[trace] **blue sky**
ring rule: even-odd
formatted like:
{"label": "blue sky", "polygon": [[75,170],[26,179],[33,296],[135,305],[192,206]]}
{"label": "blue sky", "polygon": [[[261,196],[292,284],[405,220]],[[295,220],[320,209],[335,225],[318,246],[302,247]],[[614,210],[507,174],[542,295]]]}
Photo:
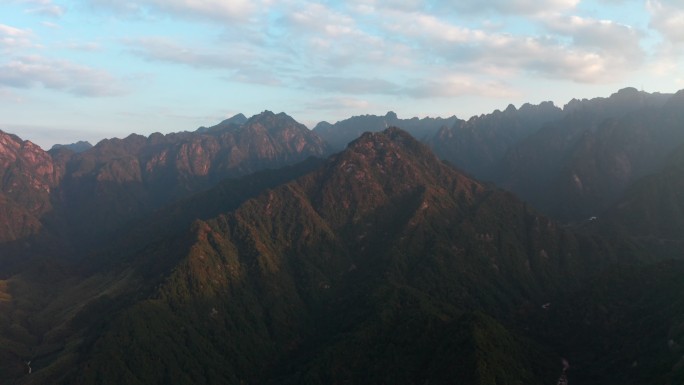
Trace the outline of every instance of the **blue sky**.
{"label": "blue sky", "polygon": [[550,100],[561,106],[573,98],[603,97],[629,85],[650,92],[674,92],[684,87],[684,3],[680,0],[383,0],[320,1],[282,0],[0,0],[0,129],[49,148],[52,144],[88,140],[94,143],[105,137],[124,137],[133,132],[145,135],[190,130],[213,124],[242,111],[247,117],[265,110],[284,111],[311,128],[322,119],[332,122],[355,115],[395,112],[402,118],[455,115],[462,118],[528,102],[533,103]]}

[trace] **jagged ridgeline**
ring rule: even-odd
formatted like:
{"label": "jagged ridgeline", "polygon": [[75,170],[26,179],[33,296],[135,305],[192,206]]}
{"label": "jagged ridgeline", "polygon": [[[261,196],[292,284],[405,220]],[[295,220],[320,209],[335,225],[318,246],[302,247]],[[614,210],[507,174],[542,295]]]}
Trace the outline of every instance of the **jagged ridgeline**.
{"label": "jagged ridgeline", "polygon": [[[473,384],[507,383],[544,384],[557,377],[559,356],[529,337],[507,315],[528,312],[549,297],[576,286],[609,259],[596,240],[571,234],[506,193],[473,180],[438,160],[429,149],[399,129],[391,128],[380,133],[365,134],[313,172],[251,198],[234,211],[194,223],[188,239],[167,255],[177,258],[162,280],[143,297],[97,300],[86,307],[76,319],[88,319],[81,332],[84,338],[77,356],[60,381],[65,384],[114,383],[146,384],[245,383],[448,383],[457,378]],[[158,253],[148,249],[147,257]]]}
{"label": "jagged ridgeline", "polygon": [[86,150],[74,152],[71,146],[57,146],[48,152],[28,141],[0,132],[0,212],[6,214],[1,217],[0,241],[15,241],[40,234],[68,241],[76,250],[102,242],[114,232],[131,221],[142,218],[153,210],[208,188],[227,177],[237,177],[270,168],[277,168],[299,162],[313,156],[320,157],[328,153],[326,145],[318,136],[285,114],[266,111],[247,120],[234,117],[210,129],[164,135],[156,133],[147,137],[133,134],[123,139],[107,139]]}
{"label": "jagged ridgeline", "polygon": [[684,133],[680,123],[684,117],[684,91],[673,94],[649,93],[626,87],[607,97],[569,101],[562,109],[544,101],[538,105],[524,104],[518,109],[511,105],[504,109],[462,120],[454,116],[447,118],[400,119],[392,111],[383,116],[368,115],[357,116],[332,124],[324,122],[317,125],[314,131],[334,147],[339,149],[366,131],[380,131],[394,124],[428,145],[440,157],[481,180],[491,181],[517,195],[547,215],[565,222],[575,222],[601,215],[621,198],[627,189],[640,178],[656,172],[672,151],[684,144]]}
{"label": "jagged ridgeline", "polygon": [[[91,147],[85,143],[56,147],[48,152],[11,134],[0,135],[0,384],[291,384],[370,383],[557,384],[561,372],[571,384],[678,384],[684,381],[682,275],[682,145],[682,95],[650,94],[627,88],[609,97],[571,102],[561,110],[550,103],[512,107],[465,121],[454,118],[399,119],[396,114],[357,117],[334,124],[321,123],[313,132],[286,115],[266,112],[248,119],[241,113],[214,126],[189,132],[105,140]],[[523,195],[530,203],[471,176],[486,177]],[[567,222],[561,223],[539,214],[533,205]]]}

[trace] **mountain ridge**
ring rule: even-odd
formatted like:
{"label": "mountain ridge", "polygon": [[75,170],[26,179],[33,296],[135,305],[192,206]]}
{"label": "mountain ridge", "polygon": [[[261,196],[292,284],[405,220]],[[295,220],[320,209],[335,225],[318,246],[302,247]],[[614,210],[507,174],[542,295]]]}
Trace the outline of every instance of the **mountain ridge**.
{"label": "mountain ridge", "polygon": [[636,179],[654,171],[665,156],[684,140],[676,122],[681,117],[682,103],[678,95],[649,94],[631,89],[625,89],[606,98],[599,98],[581,102],[582,108],[565,107],[571,111],[561,119],[550,123],[541,130],[531,135],[510,150],[500,162],[498,173],[492,180],[502,187],[511,190],[547,214],[564,221],[575,221],[601,215]]}
{"label": "mountain ridge", "polygon": [[[684,374],[679,361],[684,340],[680,294],[681,250],[679,237],[682,146],[677,138],[683,94],[653,95],[626,88],[607,98],[571,102],[562,112],[552,104],[514,106],[452,126],[466,127],[460,145],[471,143],[481,149],[483,160],[451,165],[405,131],[394,127],[359,135],[340,152],[321,158],[329,150],[317,136],[285,114],[266,111],[240,124],[241,116],[203,131],[109,139],[78,155],[67,148],[44,151],[14,135],[0,133],[0,163],[6,165],[0,187],[0,209],[13,215],[33,215],[39,227],[23,233],[0,244],[0,380],[23,384],[368,383],[447,383],[455,379],[476,385],[503,383],[547,384],[557,380],[562,356],[570,361],[569,381],[609,385],[632,381],[674,385]],[[497,161],[533,179],[544,195],[568,205],[581,220],[564,224],[537,212],[536,205],[553,213],[553,200],[522,202],[514,194],[473,178],[479,164],[496,178]],[[562,181],[575,173],[586,190],[604,178],[606,185],[579,199]],[[26,375],[26,361],[31,361],[32,375]],[[65,234],[81,244],[64,242]],[[289,168],[268,168],[290,162]]]}
{"label": "mountain ridge", "polygon": [[[404,316],[424,318],[431,327],[419,331],[432,339],[441,337],[463,315],[480,309],[501,314],[545,297],[538,292],[561,290],[554,282],[563,251],[585,253],[594,246],[583,246],[550,221],[537,216],[509,194],[492,189],[443,164],[427,148],[401,130],[390,128],[382,133],[366,133],[313,172],[247,200],[234,211],[194,223],[185,254],[151,296],[136,301],[114,317],[104,333],[94,338],[93,354],[61,382],[75,384],[91,382],[98,378],[113,382],[154,383],[174,377],[176,383],[188,383],[192,380],[240,382],[299,381],[358,381],[360,372],[378,380],[389,373],[372,367],[382,362],[403,374],[395,377],[401,383],[413,383],[414,379],[443,378],[446,368],[435,361],[431,371],[400,359],[404,368],[378,357],[367,356],[368,363],[355,359],[344,335],[375,352],[387,349],[384,343],[372,348],[383,334],[384,325],[400,325]],[[503,326],[483,315],[471,324],[512,341],[519,341]],[[463,367],[459,373],[486,384],[490,375],[500,379],[503,374],[477,374],[478,357],[473,365]],[[566,263],[564,271],[568,286],[589,267],[572,268]],[[529,379],[549,376],[524,366],[515,376]],[[289,357],[311,357],[312,368],[289,361]],[[186,340],[179,346],[174,329],[185,324]],[[204,372],[201,365],[220,361],[223,369]],[[190,353],[198,355],[192,361],[178,361],[173,357]],[[117,364],[138,368],[132,372],[114,372]],[[151,348],[160,363],[149,362],[144,357]],[[496,287],[517,282],[514,293]],[[163,351],[150,345],[154,341],[165,341]],[[253,348],[238,351],[232,340]],[[468,292],[476,281],[482,292]],[[471,348],[492,342],[488,336]],[[538,348],[522,349],[535,357]],[[292,364],[306,371],[292,373]],[[350,370],[330,371],[329,365]],[[470,338],[467,332],[452,338]],[[340,356],[329,351],[346,352]],[[590,269],[597,269],[596,259]],[[441,279],[451,275],[451,282]]]}
{"label": "mountain ridge", "polygon": [[332,148],[336,150],[343,150],[348,143],[357,138],[364,132],[376,132],[381,131],[391,126],[400,127],[415,137],[421,139],[430,137],[432,135],[443,126],[449,126],[459,119],[454,116],[444,118],[438,117],[434,118],[426,117],[420,119],[416,117],[409,119],[399,119],[395,112],[389,111],[384,116],[370,115],[355,116],[332,124],[324,121],[317,124],[312,130],[329,143]]}
{"label": "mountain ridge", "polygon": [[[323,142],[307,129],[285,114],[276,115],[267,111],[248,120],[243,126],[231,125],[202,133],[152,134],[148,137],[133,134],[123,139],[111,139],[103,140],[87,151],[69,156],[64,161],[64,168],[68,171],[59,187],[58,195],[63,197],[62,210],[55,215],[65,217],[69,228],[73,230],[72,239],[92,239],[92,243],[99,241],[125,223],[173,201],[208,188],[223,178],[241,176],[263,169],[292,164],[312,156],[323,156],[327,151]],[[94,227],[80,219],[89,216],[97,218],[102,226]]]}

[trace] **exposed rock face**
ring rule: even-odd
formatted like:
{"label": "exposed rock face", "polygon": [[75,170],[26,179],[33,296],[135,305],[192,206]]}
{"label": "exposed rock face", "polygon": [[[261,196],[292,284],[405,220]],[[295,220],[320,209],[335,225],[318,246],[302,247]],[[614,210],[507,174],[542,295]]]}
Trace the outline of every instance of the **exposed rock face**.
{"label": "exposed rock face", "polygon": [[49,215],[49,221],[65,236],[77,243],[96,243],[105,235],[129,220],[140,217],[160,206],[207,188],[224,178],[244,175],[267,168],[277,168],[298,162],[312,156],[323,156],[329,151],[322,139],[284,113],[276,114],[266,111],[239,124],[245,116],[236,116],[210,129],[164,135],[156,133],[146,137],[134,134],[122,139],[106,139],[86,151],[76,153],[64,146],[54,148],[48,153],[31,143],[4,133],[0,136],[0,186],[4,224],[0,231],[0,240],[13,240],[35,233],[44,223],[43,216]]}
{"label": "exposed rock face", "polygon": [[[243,175],[267,167],[276,167],[302,160],[310,156],[323,156],[327,151],[324,142],[316,135],[290,117],[282,113],[277,115],[267,111],[248,120],[242,125],[230,124],[216,126],[204,132],[170,134],[166,135],[154,134],[147,138],[134,134],[124,139],[114,139],[102,141],[91,150],[70,160],[74,176],[97,175],[98,180],[123,181],[143,181],[154,180],[170,174],[180,181],[198,177],[207,177],[214,181],[229,176]],[[113,174],[112,166],[119,171],[129,171],[130,175],[125,177],[119,174]],[[120,167],[111,165],[118,163]]]}
{"label": "exposed rock face", "polygon": [[41,227],[40,216],[51,209],[50,194],[53,188],[58,185],[64,170],[55,165],[50,155],[31,142],[22,140],[15,136],[0,131],[0,212],[0,241],[11,241],[37,233]]}
{"label": "exposed rock face", "polygon": [[138,135],[132,135],[124,139],[104,140],[88,151],[73,156],[67,163],[68,173],[62,186],[68,214],[74,226],[82,228],[75,233],[93,235],[90,227],[78,221],[87,213],[100,216],[99,222],[104,223],[112,231],[125,222],[162,205],[207,188],[224,178],[244,175],[267,168],[277,168],[303,160],[311,156],[323,156],[327,151],[325,144],[319,137],[284,113],[276,114],[266,111],[249,119],[242,125],[236,124],[237,118],[206,130],[169,134],[153,134],[148,138]]}

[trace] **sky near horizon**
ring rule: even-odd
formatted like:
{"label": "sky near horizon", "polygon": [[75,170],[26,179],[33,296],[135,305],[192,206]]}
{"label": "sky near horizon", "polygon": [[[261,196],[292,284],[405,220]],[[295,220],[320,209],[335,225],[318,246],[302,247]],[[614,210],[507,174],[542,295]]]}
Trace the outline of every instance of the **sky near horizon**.
{"label": "sky near horizon", "polygon": [[251,0],[0,0],[0,128],[49,149],[52,144],[89,140],[93,144],[104,138],[193,130],[200,126],[211,126],[239,112],[249,117],[264,110],[285,112],[311,128],[321,120],[333,122],[356,115],[396,112],[400,118],[455,115],[462,119],[514,105],[550,100],[561,106],[573,98],[605,97],[628,85],[645,91],[670,93],[684,88],[684,0],[353,0],[347,1]]}

